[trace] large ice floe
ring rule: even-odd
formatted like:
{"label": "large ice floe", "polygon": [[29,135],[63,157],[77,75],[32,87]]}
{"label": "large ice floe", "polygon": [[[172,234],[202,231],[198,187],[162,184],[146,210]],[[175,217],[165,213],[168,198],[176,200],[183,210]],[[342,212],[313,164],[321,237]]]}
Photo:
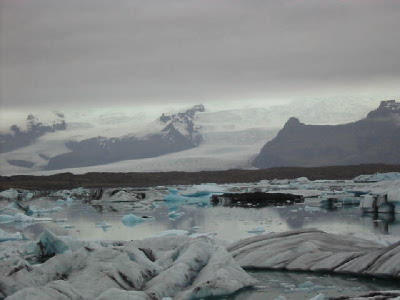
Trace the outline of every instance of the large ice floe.
{"label": "large ice floe", "polygon": [[37,258],[50,258],[42,264],[31,264],[23,258],[15,258],[4,261],[0,266],[0,297],[11,300],[22,299],[103,299],[137,299],[150,300],[171,297],[175,299],[199,299],[211,296],[220,296],[230,294],[242,288],[254,285],[256,281],[239,266],[225,248],[216,244],[208,237],[191,238],[178,236],[174,237],[158,237],[140,241],[100,243],[79,242],[69,239],[65,240],[54,235],[49,231],[45,231],[32,251]]}
{"label": "large ice floe", "polygon": [[389,246],[384,246],[380,243],[351,236],[337,235],[328,233],[314,229],[302,229],[280,233],[273,233],[249,238],[239,241],[228,247],[228,250],[242,267],[246,269],[281,269],[293,271],[306,271],[327,272],[384,277],[400,278],[400,241]]}
{"label": "large ice floe", "polygon": [[360,203],[360,207],[364,212],[387,213],[395,213],[400,214],[400,180],[389,180],[372,184],[365,187],[362,190],[368,193]]}
{"label": "large ice floe", "polygon": [[[344,273],[382,277],[400,278],[400,241],[385,245],[380,242],[349,236],[330,234],[314,229],[305,229],[281,233],[272,233],[241,240],[225,248],[216,240],[205,236],[194,238],[185,234],[167,235],[133,241],[80,241],[70,237],[58,237],[48,230],[43,232],[38,242],[8,242],[15,252],[0,263],[0,298],[11,300],[34,299],[80,299],[115,300],[124,299],[153,300],[166,298],[177,299],[202,299],[213,296],[226,296],[246,287],[256,287],[257,281],[242,269],[283,269],[287,270]],[[368,298],[367,295],[381,295],[377,292],[353,299],[396,299],[395,297],[377,298]],[[389,295],[399,295],[399,291],[394,291]],[[390,292],[378,292],[388,296]]]}

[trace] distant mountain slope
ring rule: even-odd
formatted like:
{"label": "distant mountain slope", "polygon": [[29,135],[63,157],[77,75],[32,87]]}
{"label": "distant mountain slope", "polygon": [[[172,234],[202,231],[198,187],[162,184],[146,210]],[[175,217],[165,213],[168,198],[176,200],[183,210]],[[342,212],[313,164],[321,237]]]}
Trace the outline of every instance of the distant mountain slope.
{"label": "distant mountain slope", "polygon": [[254,167],[263,168],[289,166],[300,166],[307,167],[337,165],[349,165],[365,163],[381,163],[396,164],[400,163],[400,104],[394,101],[382,101],[379,108],[369,113],[367,117],[359,121],[342,125],[305,125],[296,118],[290,118],[283,128],[274,139],[265,144],[260,153],[253,162]]}
{"label": "distant mountain slope", "polygon": [[[53,174],[59,172],[85,173],[90,172],[116,172],[187,171],[242,169],[255,168],[251,165],[265,143],[275,137],[279,130],[292,115],[309,124],[320,124],[331,125],[351,122],[363,118],[380,103],[373,97],[336,97],[299,99],[299,101],[253,102],[234,103],[230,102],[218,103],[209,102],[206,112],[197,113],[192,121],[196,132],[201,133],[202,142],[197,146],[183,151],[173,152],[154,157],[136,159],[120,160],[114,162],[104,161],[99,164],[79,167],[78,163],[69,168],[46,170],[50,159],[74,151],[66,146],[77,147],[100,145],[103,141],[106,145],[113,140],[120,142],[136,139],[140,140],[151,135],[158,134],[172,121],[171,116],[175,115],[174,127],[185,135],[185,127],[177,122],[180,118],[183,124],[190,124],[181,118],[188,107],[176,103],[172,105],[145,105],[134,107],[113,107],[83,108],[63,111],[67,125],[66,130],[47,133],[33,141],[30,145],[5,153],[0,153],[0,175],[21,174]],[[7,130],[11,124],[17,124],[22,131],[27,131],[26,115],[6,115],[1,110],[0,129]],[[42,123],[51,124],[60,118],[52,111],[34,111]],[[96,153],[87,151],[87,161]]]}
{"label": "distant mountain slope", "polygon": [[163,114],[156,122],[159,126],[161,130],[159,132],[151,133],[142,136],[128,135],[121,137],[115,137],[111,138],[103,137],[98,137],[76,141],[71,141],[65,144],[71,152],[58,155],[49,159],[47,169],[49,170],[99,165],[123,160],[156,157],[165,154],[186,150],[198,146],[202,140],[199,128],[195,126],[194,121],[195,117],[198,112],[204,112],[204,106],[198,105],[181,113],[170,115]]}
{"label": "distant mountain slope", "polygon": [[58,112],[57,116],[59,120],[55,121],[50,124],[39,122],[38,118],[32,114],[28,115],[27,120],[27,130],[22,130],[18,125],[12,125],[10,128],[10,133],[6,133],[0,134],[0,153],[9,152],[19,148],[27,146],[34,142],[38,138],[44,135],[44,134],[61,130],[66,130],[66,123],[63,119],[63,115]]}

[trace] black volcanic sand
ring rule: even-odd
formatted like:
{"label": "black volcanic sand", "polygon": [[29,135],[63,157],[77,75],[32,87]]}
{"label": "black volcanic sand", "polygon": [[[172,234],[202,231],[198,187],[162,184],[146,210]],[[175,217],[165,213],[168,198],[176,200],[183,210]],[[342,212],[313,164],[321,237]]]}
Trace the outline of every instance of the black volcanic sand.
{"label": "black volcanic sand", "polygon": [[292,179],[304,176],[312,180],[323,179],[342,180],[352,179],[358,175],[391,172],[400,172],[400,165],[370,164],[365,164],[361,165],[318,167],[311,168],[295,167],[290,167],[274,168],[255,170],[237,170],[215,171],[189,172],[143,172],[115,173],[109,172],[105,173],[97,172],[88,173],[80,175],[75,175],[71,173],[63,173],[47,176],[19,175],[11,176],[0,176],[0,190],[12,188],[17,188],[39,190],[66,189],[81,187],[120,187],[124,186],[135,187],[140,187],[166,185],[185,185],[207,183],[236,183],[257,182],[261,180],[284,179]]}

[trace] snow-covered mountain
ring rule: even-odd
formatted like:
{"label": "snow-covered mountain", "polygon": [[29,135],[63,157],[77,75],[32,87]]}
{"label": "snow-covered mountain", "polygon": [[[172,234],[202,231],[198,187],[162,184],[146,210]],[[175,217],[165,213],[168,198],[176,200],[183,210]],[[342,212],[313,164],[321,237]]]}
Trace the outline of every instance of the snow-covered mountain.
{"label": "snow-covered mountain", "polygon": [[153,129],[159,129],[152,132],[126,135],[121,137],[113,137],[111,138],[100,136],[80,141],[70,141],[65,144],[70,151],[50,158],[46,167],[49,170],[100,165],[124,160],[150,158],[159,156],[165,154],[177,152],[196,147],[202,141],[202,137],[199,131],[199,127],[194,124],[197,112],[204,112],[204,106],[198,104],[192,108],[178,114],[168,115],[163,114],[155,122]]}
{"label": "snow-covered mountain", "polygon": [[[195,116],[190,118],[191,122],[187,122],[183,114],[189,110],[187,117],[192,114],[189,109],[177,105],[172,108],[168,106],[124,108],[101,108],[94,110],[64,111],[67,130],[51,132],[42,135],[29,145],[0,155],[0,171],[2,175],[23,174],[46,174],[64,172],[84,173],[91,171],[117,172],[176,171],[220,170],[234,168],[252,168],[251,163],[265,143],[273,138],[289,118],[294,116],[309,124],[336,124],[352,122],[363,118],[380,103],[380,98],[353,97],[337,98],[324,99],[307,99],[271,105],[257,102],[238,104],[229,103],[223,106],[210,103],[205,111],[197,110]],[[157,157],[138,157],[133,159],[125,154],[111,160],[96,159],[85,166],[75,161],[75,165],[70,167],[66,163],[57,162],[77,154],[82,148],[89,147],[85,150],[87,158],[95,154],[98,148],[105,152],[114,147],[115,142],[119,148],[129,141],[139,140],[155,134],[172,137],[175,130],[191,144],[171,152],[155,153]],[[21,167],[10,164],[10,159],[31,162],[31,168]],[[54,170],[48,171],[49,160],[55,162]],[[149,147],[158,148],[155,144]]]}
{"label": "snow-covered mountain", "polygon": [[57,120],[54,120],[50,123],[46,123],[40,122],[36,116],[32,114],[29,114],[26,120],[26,125],[24,129],[15,124],[9,127],[9,132],[4,133],[0,134],[0,153],[8,152],[27,146],[31,144],[38,138],[46,134],[62,130],[66,130],[66,123],[64,119],[64,115],[60,113],[55,113]]}

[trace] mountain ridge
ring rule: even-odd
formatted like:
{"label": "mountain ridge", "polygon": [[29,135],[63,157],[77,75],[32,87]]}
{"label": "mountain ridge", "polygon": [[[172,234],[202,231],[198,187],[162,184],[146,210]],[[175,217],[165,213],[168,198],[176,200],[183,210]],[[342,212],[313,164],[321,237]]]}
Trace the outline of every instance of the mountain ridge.
{"label": "mountain ridge", "polygon": [[50,158],[46,167],[47,170],[53,170],[67,168],[91,166],[110,163],[123,160],[148,158],[155,157],[165,154],[186,150],[197,146],[202,142],[202,137],[198,127],[195,126],[194,119],[198,112],[205,112],[204,105],[197,105],[181,113],[175,114],[168,116],[164,114],[157,120],[163,126],[160,132],[148,134],[142,137],[137,137],[134,135],[127,135],[120,137],[109,138],[100,136],[79,141],[70,141],[65,144],[70,151]]}
{"label": "mountain ridge", "polygon": [[400,104],[392,100],[382,101],[379,107],[368,114],[366,118],[350,123],[338,125],[306,125],[296,118],[290,118],[274,139],[266,143],[253,162],[253,166],[261,168],[293,166],[304,167],[313,167],[329,165],[348,165],[364,163],[384,163],[393,164],[400,163],[400,128],[398,121],[400,117]]}

